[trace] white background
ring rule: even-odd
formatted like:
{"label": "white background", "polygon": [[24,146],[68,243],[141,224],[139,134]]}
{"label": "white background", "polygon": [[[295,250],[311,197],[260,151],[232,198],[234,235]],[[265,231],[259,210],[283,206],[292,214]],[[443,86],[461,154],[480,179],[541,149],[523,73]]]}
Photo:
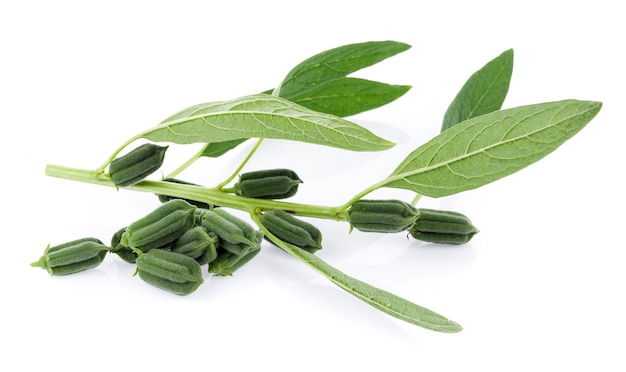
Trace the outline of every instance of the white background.
{"label": "white background", "polygon": [[[1,252],[0,370],[62,369],[70,371],[103,370],[298,370],[381,369],[437,371],[479,370],[488,371],[568,370],[625,371],[626,334],[624,212],[624,98],[623,13],[611,1],[525,2],[472,1],[404,2],[387,0],[290,2],[264,1],[205,2],[118,1],[96,2],[46,1],[3,2],[0,6],[0,96],[3,241]],[[465,329],[460,334],[440,334],[409,325],[375,310],[342,291],[295,259],[268,244],[254,261],[230,278],[209,277],[196,293],[182,298],[151,287],[132,275],[133,267],[112,256],[96,269],[69,277],[50,277],[45,271],[29,267],[48,245],[92,235],[107,242],[115,231],[159,205],[154,196],[45,177],[43,168],[49,163],[96,169],[123,141],[184,107],[203,102],[230,99],[272,88],[297,63],[318,52],[345,44],[374,40],[396,40],[412,44],[412,49],[355,75],[414,88],[391,105],[350,118],[398,144],[384,153],[354,153],[317,146],[266,141],[247,169],[291,167],[305,180],[294,201],[338,206],[363,188],[387,176],[409,152],[437,134],[445,109],[469,75],[506,49],[515,48],[514,74],[505,107],[571,98],[604,102],[599,115],[581,132],[543,160],[518,173],[481,188],[442,199],[422,199],[420,206],[457,210],[470,216],[481,232],[466,246],[435,246],[405,239],[404,234],[381,236],[348,231],[346,224],[313,220],[324,232],[324,250],[317,255],[344,272],[436,311],[460,323]],[[210,185],[221,181],[242,158],[248,144],[217,160],[203,159],[185,173],[188,180]],[[171,145],[164,171],[171,170],[198,148]],[[376,196],[412,198],[400,191],[382,190]]]}

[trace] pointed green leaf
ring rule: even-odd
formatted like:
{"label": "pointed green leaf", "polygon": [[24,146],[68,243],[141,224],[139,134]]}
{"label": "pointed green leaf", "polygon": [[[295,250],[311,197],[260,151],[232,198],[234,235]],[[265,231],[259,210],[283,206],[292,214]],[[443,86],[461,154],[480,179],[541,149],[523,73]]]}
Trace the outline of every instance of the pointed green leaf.
{"label": "pointed green leaf", "polygon": [[454,333],[459,332],[463,329],[458,323],[454,322],[439,314],[396,295],[378,288],[359,280],[349,276],[330,265],[315,255],[294,246],[289,252],[318,271],[338,286],[359,299],[379,310],[399,319],[418,326],[434,331],[446,333]]}
{"label": "pointed green leaf", "polygon": [[598,113],[601,107],[601,102],[566,100],[519,107],[490,113],[467,120],[443,132],[411,153],[380,186],[412,190],[423,195],[434,197],[441,197],[480,187],[518,171],[544,157],[578,132]]}
{"label": "pointed green leaf", "polygon": [[377,136],[361,126],[336,116],[317,112],[276,96],[258,94],[242,97],[234,100],[208,103],[192,106],[170,117],[157,126],[149,129],[137,137],[156,142],[168,142],[182,144],[223,142],[251,138],[268,138],[298,141],[340,148],[355,151],[376,151],[388,149],[395,144]]}
{"label": "pointed green leaf", "polygon": [[330,265],[314,254],[279,239],[268,230],[262,223],[259,216],[251,213],[251,217],[263,232],[267,238],[293,256],[314,269],[345,291],[375,308],[394,317],[407,322],[430,330],[447,333],[461,332],[462,326],[430,310],[384,290],[377,288],[344,273]]}
{"label": "pointed green leaf", "polygon": [[353,115],[385,105],[404,95],[410,88],[410,86],[391,85],[362,79],[348,78],[346,76],[361,69],[370,66],[410,48],[407,44],[391,41],[378,41],[346,45],[320,53],[304,61],[291,70],[285,79],[276,90],[275,94],[314,110],[343,117]]}
{"label": "pointed green leaf", "polygon": [[[349,116],[379,107],[391,102],[405,94],[411,86],[392,85],[360,79],[346,78],[346,75],[372,65],[410,48],[407,44],[391,41],[378,41],[346,45],[320,53],[307,59],[291,70],[277,90],[277,95],[307,108],[317,111],[341,117]],[[237,142],[227,142],[218,145],[208,144],[202,156],[216,157],[235,147],[243,141]],[[198,108],[194,106],[187,109],[168,119],[173,120],[184,117]],[[271,89],[262,93],[271,94],[275,90]],[[212,153],[216,145],[219,151]]]}
{"label": "pointed green leaf", "polygon": [[306,92],[302,92],[298,95],[283,97],[310,109],[343,117],[354,115],[364,111],[370,110],[384,105],[393,101],[405,94],[410,88],[410,86],[391,85],[387,84],[363,79],[346,77],[322,82]]}
{"label": "pointed green leaf", "polygon": [[281,84],[276,89],[276,95],[289,99],[296,96],[313,96],[308,92],[315,89],[318,84],[345,77],[350,74],[364,68],[375,64],[410,48],[408,44],[392,41],[374,41],[347,45],[325,51],[309,58],[299,64],[289,72]]}
{"label": "pointed green leaf", "polygon": [[477,71],[469,78],[452,102],[445,113],[441,130],[441,132],[459,123],[468,119],[501,109],[503,103],[507,94],[512,74],[514,53],[512,49],[504,52]]}

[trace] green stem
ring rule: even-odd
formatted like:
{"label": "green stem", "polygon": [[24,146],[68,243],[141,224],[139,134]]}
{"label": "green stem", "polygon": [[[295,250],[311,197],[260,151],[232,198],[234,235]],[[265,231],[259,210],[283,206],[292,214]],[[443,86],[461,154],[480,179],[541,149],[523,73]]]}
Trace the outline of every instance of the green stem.
{"label": "green stem", "polygon": [[414,198],[411,203],[414,206],[418,203],[422,196],[421,194],[416,194]]}
{"label": "green stem", "polygon": [[[226,193],[217,188],[209,188],[201,186],[181,184],[169,182],[145,180],[137,184],[123,189],[146,192],[199,201],[249,212],[281,209],[289,211],[297,215],[324,219],[345,220],[345,210],[341,207],[333,207],[250,198]],[[53,177],[117,188],[116,185],[111,182],[109,176],[100,171],[79,169],[59,165],[47,164],[46,169],[46,175]]]}
{"label": "green stem", "polygon": [[260,146],[263,141],[263,138],[259,138],[255,144],[246,157],[236,170],[224,181],[216,186],[217,189],[221,189],[229,183],[235,178],[239,175],[240,172],[248,162],[256,151]]}
{"label": "green stem", "polygon": [[112,162],[121,151],[131,143],[138,139],[139,138],[141,138],[142,134],[133,137],[128,140],[121,145],[100,167],[99,166],[96,170],[97,173],[103,173],[105,168]]}
{"label": "green stem", "polygon": [[186,169],[198,159],[201,157],[204,151],[204,147],[200,150],[193,156],[180,166],[164,178],[173,178],[177,176],[179,174]]}
{"label": "green stem", "polygon": [[[353,204],[357,201],[361,199],[365,196],[374,191],[383,187],[393,181],[397,179],[402,178],[397,176],[388,177],[368,187],[357,194],[352,198],[348,202],[341,206],[341,209],[346,210]],[[412,204],[415,205],[419,201],[422,196],[421,194],[417,194],[412,201]]]}
{"label": "green stem", "polygon": [[382,187],[388,183],[389,183],[389,179],[387,178],[368,187],[362,191],[357,194],[346,203],[340,207],[344,210],[348,209],[349,207],[357,201],[361,199],[368,194]]}

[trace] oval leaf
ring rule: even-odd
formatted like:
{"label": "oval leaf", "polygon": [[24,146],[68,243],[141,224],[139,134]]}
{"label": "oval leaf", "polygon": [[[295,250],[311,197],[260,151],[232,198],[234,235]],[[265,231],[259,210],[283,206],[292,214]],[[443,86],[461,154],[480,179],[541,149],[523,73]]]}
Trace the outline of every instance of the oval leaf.
{"label": "oval leaf", "polygon": [[511,174],[539,160],[554,150],[584,127],[600,111],[601,102],[566,100],[519,107],[490,113],[463,122],[443,132],[411,153],[380,186],[407,189],[430,197],[443,197],[482,186]]}
{"label": "oval leaf", "polygon": [[470,77],[453,100],[445,113],[441,130],[441,132],[459,123],[468,119],[501,109],[503,103],[508,92],[513,68],[513,60],[514,54],[512,49],[509,49],[488,63]]}
{"label": "oval leaf", "polygon": [[388,149],[395,144],[375,135],[361,126],[336,116],[317,112],[276,96],[257,94],[229,101],[208,103],[190,107],[172,116],[157,126],[146,131],[138,136],[155,142],[169,142],[181,144],[222,142],[248,138],[268,138],[298,141],[340,148],[355,151],[376,151]]}

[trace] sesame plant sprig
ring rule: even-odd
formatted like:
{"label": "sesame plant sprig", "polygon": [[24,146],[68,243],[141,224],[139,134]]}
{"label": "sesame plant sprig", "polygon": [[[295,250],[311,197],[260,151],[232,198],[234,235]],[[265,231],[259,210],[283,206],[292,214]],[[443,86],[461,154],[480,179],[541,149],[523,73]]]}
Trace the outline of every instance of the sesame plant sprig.
{"label": "sesame plant sprig", "polygon": [[[375,308],[403,321],[434,331],[452,333],[462,330],[460,325],[428,309],[347,275],[324,261],[317,253],[323,246],[321,232],[304,218],[325,219],[347,223],[353,229],[373,233],[401,233],[426,242],[445,244],[465,244],[479,231],[466,216],[457,212],[417,208],[421,197],[439,198],[478,188],[521,170],[548,155],[585,127],[601,109],[601,102],[567,99],[502,109],[509,87],[513,65],[513,49],[505,51],[472,74],[454,98],[443,116],[441,133],[419,146],[377,182],[366,186],[340,205],[321,205],[284,201],[296,193],[302,182],[294,171],[283,169],[245,172],[249,160],[259,151],[265,138],[309,143],[357,152],[390,150],[394,144],[346,118],[390,103],[405,94],[411,86],[386,84],[349,76],[358,71],[409,49],[407,44],[391,41],[376,41],[343,46],[317,54],[297,65],[274,89],[230,100],[198,104],[182,110],[127,140],[96,170],[48,164],[46,175],[120,189],[155,193],[164,204],[144,218],[121,229],[108,250],[129,262],[139,259],[141,278],[150,284],[183,295],[192,293],[203,281],[197,270],[198,265],[208,265],[208,274],[231,276],[259,253],[264,239],[320,273],[337,286]],[[202,157],[218,158],[251,138],[257,142],[227,179],[211,187],[175,179]],[[71,250],[64,245],[49,247],[33,267],[52,267],[49,255],[61,256],[62,267],[56,272],[71,273],[94,267],[93,255],[76,254],[82,243],[71,244]],[[148,179],[149,174],[162,166],[168,144],[184,145],[202,143],[202,149],[163,179]],[[366,199],[372,192],[383,188],[404,189],[416,193],[412,201]],[[255,227],[229,213],[228,209],[244,212]],[[127,147],[139,139],[148,143],[129,151]],[[80,261],[81,257],[92,259],[89,263]],[[155,249],[169,252],[150,254]],[[176,217],[185,215],[184,224]]]}

